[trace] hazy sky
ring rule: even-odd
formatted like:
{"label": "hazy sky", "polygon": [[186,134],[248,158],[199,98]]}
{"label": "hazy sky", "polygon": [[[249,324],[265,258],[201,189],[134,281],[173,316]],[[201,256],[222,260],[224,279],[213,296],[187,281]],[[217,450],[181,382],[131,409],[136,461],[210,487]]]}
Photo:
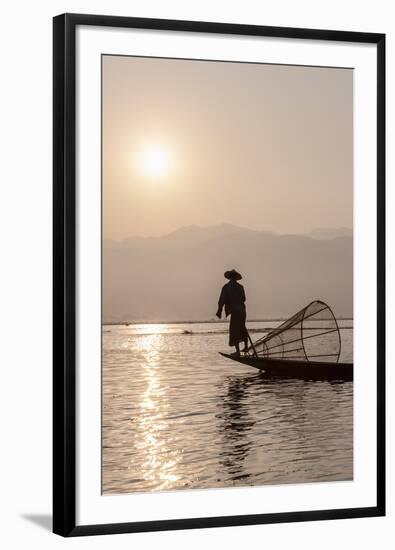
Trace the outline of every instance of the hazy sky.
{"label": "hazy sky", "polygon": [[103,56],[103,237],[119,240],[135,235],[151,236],[165,234],[187,224],[212,225],[227,223],[258,229],[287,233],[307,232],[316,227],[352,227],[352,70],[234,63],[135,58],[131,57]]}

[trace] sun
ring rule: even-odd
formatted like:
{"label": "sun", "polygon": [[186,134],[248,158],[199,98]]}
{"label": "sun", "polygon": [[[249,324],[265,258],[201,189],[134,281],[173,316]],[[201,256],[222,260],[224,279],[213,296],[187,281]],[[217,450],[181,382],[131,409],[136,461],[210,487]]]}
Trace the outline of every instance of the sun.
{"label": "sun", "polygon": [[168,174],[170,161],[168,152],[162,145],[149,145],[142,150],[140,157],[140,165],[143,174],[151,178],[160,178],[164,177]]}

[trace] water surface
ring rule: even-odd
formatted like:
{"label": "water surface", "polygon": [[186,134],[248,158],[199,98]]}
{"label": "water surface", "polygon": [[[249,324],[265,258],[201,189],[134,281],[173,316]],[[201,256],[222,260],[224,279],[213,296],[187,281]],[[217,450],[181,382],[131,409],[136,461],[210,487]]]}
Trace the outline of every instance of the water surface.
{"label": "water surface", "polygon": [[[255,370],[222,357],[217,351],[227,351],[227,324],[220,323],[113,325],[103,325],[102,402],[102,493],[109,494],[149,491],[240,486],[321,481],[350,480],[353,476],[352,424],[353,396],[353,382],[312,382],[300,380],[270,380]],[[341,361],[352,361],[352,321],[341,321],[342,345]],[[250,322],[249,327],[256,339],[267,329],[277,325],[277,321]]]}

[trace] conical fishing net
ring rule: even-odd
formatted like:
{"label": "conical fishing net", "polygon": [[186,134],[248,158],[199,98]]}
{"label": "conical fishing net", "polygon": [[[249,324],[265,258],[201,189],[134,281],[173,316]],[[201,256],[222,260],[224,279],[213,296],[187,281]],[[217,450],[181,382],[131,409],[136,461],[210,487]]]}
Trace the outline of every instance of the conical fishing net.
{"label": "conical fishing net", "polygon": [[248,348],[248,353],[264,358],[297,360],[330,362],[337,363],[339,359],[341,348],[341,340],[337,321],[328,305],[321,301],[313,301],[289,319],[257,341]]}

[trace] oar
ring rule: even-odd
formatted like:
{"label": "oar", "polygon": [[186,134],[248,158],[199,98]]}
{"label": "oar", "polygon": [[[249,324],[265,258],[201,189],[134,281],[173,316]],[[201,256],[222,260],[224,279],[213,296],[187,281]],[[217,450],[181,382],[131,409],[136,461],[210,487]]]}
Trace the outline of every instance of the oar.
{"label": "oar", "polygon": [[249,341],[253,350],[255,357],[258,357],[254,344],[248,331],[246,327],[246,329]]}

